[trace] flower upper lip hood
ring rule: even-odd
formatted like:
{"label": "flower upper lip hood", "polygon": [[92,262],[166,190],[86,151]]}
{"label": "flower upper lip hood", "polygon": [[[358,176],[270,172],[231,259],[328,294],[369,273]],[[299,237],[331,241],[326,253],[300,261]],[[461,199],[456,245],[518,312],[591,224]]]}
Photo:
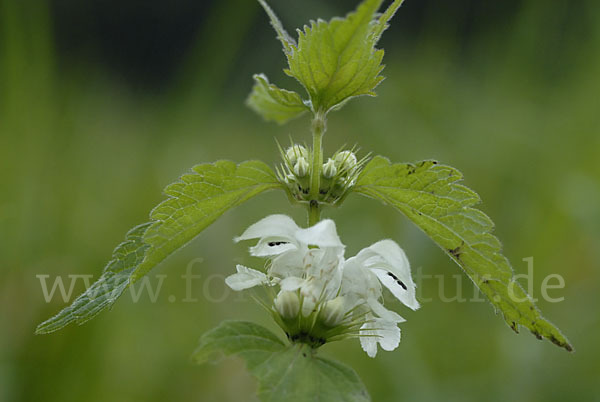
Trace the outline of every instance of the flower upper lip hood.
{"label": "flower upper lip hood", "polygon": [[260,238],[259,243],[250,248],[251,255],[256,256],[271,256],[280,254],[291,249],[297,249],[303,246],[316,246],[322,248],[327,248],[338,247],[343,249],[345,247],[341,242],[336,230],[335,223],[329,219],[323,220],[309,228],[302,228],[297,225],[293,219],[286,215],[278,214],[269,216],[250,226],[238,237],[233,240],[236,242]]}
{"label": "flower upper lip hood", "polygon": [[[411,276],[409,262],[403,250],[392,239],[381,240],[362,250],[355,256],[344,260],[345,247],[338,236],[334,221],[327,218],[308,228],[301,228],[287,215],[270,215],[249,227],[235,241],[258,239],[257,244],[249,248],[251,255],[270,259],[266,273],[239,265],[236,272],[225,280],[233,290],[242,290],[259,285],[280,287],[279,295],[274,300],[275,306],[271,309],[276,319],[292,340],[309,339],[318,346],[331,339],[342,339],[346,337],[359,337],[363,348],[371,357],[376,355],[378,343],[384,350],[393,350],[398,346],[400,339],[400,330],[396,324],[406,321],[399,315],[383,306],[383,287],[387,288],[399,301],[414,310],[420,308],[415,296],[416,286]],[[325,330],[317,328],[320,324],[333,327]],[[292,319],[290,312],[298,315],[298,319]]]}
{"label": "flower upper lip hood", "polygon": [[378,242],[362,250],[354,257],[347,260],[345,266],[349,266],[355,264],[363,268],[363,270],[370,270],[377,278],[395,297],[412,310],[417,310],[420,306],[416,298],[416,286],[411,276],[409,261],[404,251],[392,240],[386,239]]}

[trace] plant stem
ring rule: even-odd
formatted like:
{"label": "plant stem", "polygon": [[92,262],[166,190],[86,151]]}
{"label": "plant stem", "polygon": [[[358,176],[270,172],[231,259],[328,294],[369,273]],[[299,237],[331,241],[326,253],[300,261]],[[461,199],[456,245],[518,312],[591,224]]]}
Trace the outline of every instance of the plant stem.
{"label": "plant stem", "polygon": [[324,113],[317,112],[314,116],[312,123],[312,134],[313,138],[312,157],[312,165],[310,181],[310,198],[308,214],[309,226],[312,226],[320,221],[320,206],[318,201],[320,185],[321,173],[323,163],[322,142],[322,137],[326,130],[326,121]]}
{"label": "plant stem", "polygon": [[320,221],[320,209],[318,201],[314,200],[312,200],[309,205],[308,215],[309,225],[309,226],[313,226],[314,225]]}

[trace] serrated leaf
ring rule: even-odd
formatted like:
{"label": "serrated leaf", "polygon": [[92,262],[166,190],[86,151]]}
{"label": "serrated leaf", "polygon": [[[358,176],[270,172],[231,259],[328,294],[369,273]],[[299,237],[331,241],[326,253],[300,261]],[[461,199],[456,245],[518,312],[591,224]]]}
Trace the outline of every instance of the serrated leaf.
{"label": "serrated leaf", "polygon": [[269,17],[272,26],[277,33],[277,37],[281,42],[283,46],[285,52],[289,52],[293,46],[296,46],[296,42],[288,33],[284,28],[282,24],[276,15],[273,11],[268,5],[265,0],[257,0],[261,5]]}
{"label": "serrated leaf", "polygon": [[114,250],[112,259],[107,265],[101,277],[69,306],[53,317],[38,326],[35,332],[39,334],[57,331],[72,322],[80,324],[92,318],[102,310],[112,305],[128,286],[146,274],[153,268],[178,249],[188,243],[226,211],[261,193],[281,186],[272,170],[261,161],[248,161],[238,165],[229,161],[220,161],[213,164],[203,164],[195,166],[191,173],[183,175],[178,181],[166,187],[165,194],[170,197],[158,205],[150,214],[150,221],[133,229],[128,233],[125,241]]}
{"label": "serrated leaf", "polygon": [[213,164],[203,164],[195,166],[192,173],[184,175],[176,182],[166,187],[164,193],[170,197],[151,211],[150,216],[152,224],[144,234],[143,241],[150,246],[143,260],[133,273],[133,279],[137,280],[172,253],[189,242],[226,211],[267,190],[282,187],[271,168],[261,161],[249,161],[238,165],[230,161],[220,161]]}
{"label": "serrated leaf", "polygon": [[101,277],[69,306],[61,311],[57,315],[42,323],[36,329],[36,334],[44,334],[56,331],[73,322],[82,324],[96,316],[99,312],[113,304],[116,300],[129,285],[132,272],[144,258],[144,254],[149,245],[143,243],[142,238],[150,223],[137,226],[127,233],[125,241],[115,248],[112,258],[105,268]]}
{"label": "serrated leaf", "polygon": [[493,224],[489,217],[473,206],[481,201],[479,196],[474,192],[460,183],[463,174],[448,166],[439,165],[433,161],[425,161],[415,165],[406,163],[392,164],[386,158],[376,157],[365,166],[353,191],[381,201],[395,208],[404,214],[440,246],[466,273],[488,298],[496,309],[501,311],[508,325],[517,333],[519,325],[526,327],[538,338],[544,337],[571,352],[572,348],[568,341],[556,327],[543,318],[531,299],[515,280],[512,268],[507,258],[502,254],[500,241],[492,234]]}
{"label": "serrated leaf", "polygon": [[263,117],[264,119],[282,124],[301,115],[310,109],[304,104],[300,96],[295,92],[281,89],[274,85],[270,84],[266,76],[262,74],[257,74],[253,76],[255,83],[252,91],[247,101],[247,105]]}
{"label": "serrated leaf", "polygon": [[290,38],[273,12],[263,1],[259,0],[267,12],[282,44],[287,57],[289,68],[284,72],[299,81],[307,91],[312,105],[313,113],[325,113],[341,105],[347,100],[357,96],[366,95],[375,96],[374,89],[384,78],[379,74],[382,70],[383,50],[377,50],[375,46],[390,19],[402,3],[402,0],[395,0],[379,18],[376,13],[384,0],[366,0],[361,3],[355,12],[349,14],[344,18],[333,18],[328,22],[323,20],[311,21],[310,26],[305,26],[303,30],[298,30],[299,38],[297,44]]}
{"label": "serrated leaf", "polygon": [[364,402],[370,400],[367,391],[354,370],[342,364],[317,356],[315,351],[308,345],[300,344],[286,345],[267,329],[251,322],[233,321],[225,321],[216,328],[208,332],[201,337],[199,346],[192,357],[199,364],[210,361],[213,356],[220,353],[226,356],[239,356],[245,360],[249,371],[259,381],[258,395],[261,401],[276,402],[303,402],[310,401],[347,402]]}

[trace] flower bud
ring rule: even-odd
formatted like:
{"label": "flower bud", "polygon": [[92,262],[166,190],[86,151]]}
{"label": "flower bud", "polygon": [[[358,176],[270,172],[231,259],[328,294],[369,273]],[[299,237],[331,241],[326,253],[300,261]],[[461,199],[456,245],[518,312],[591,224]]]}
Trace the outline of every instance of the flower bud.
{"label": "flower bud", "polygon": [[291,166],[294,166],[300,157],[302,157],[306,159],[308,158],[308,152],[305,147],[297,144],[294,144],[286,150],[286,154],[285,155]]}
{"label": "flower bud", "polygon": [[345,301],[343,296],[340,296],[326,302],[323,307],[321,311],[321,319],[324,324],[330,327],[335,327],[343,321],[345,314]]}
{"label": "flower bud", "polygon": [[334,156],[335,163],[340,170],[347,172],[353,169],[357,164],[357,159],[354,153],[350,151],[341,151]]}
{"label": "flower bud", "polygon": [[285,182],[289,184],[291,183],[295,183],[296,181],[296,177],[295,175],[290,173],[290,174],[285,175]]}
{"label": "flower bud", "polygon": [[294,318],[299,314],[300,304],[298,296],[296,292],[288,291],[280,291],[274,302],[276,309],[281,316],[286,319],[290,319]]}
{"label": "flower bud", "polygon": [[293,170],[296,176],[301,177],[299,178],[304,177],[309,173],[310,167],[309,163],[307,161],[304,157],[299,157],[293,168]]}
{"label": "flower bud", "polygon": [[323,164],[323,168],[322,173],[325,178],[330,179],[334,177],[337,173],[337,169],[335,165],[335,163],[333,159],[329,158],[327,162]]}

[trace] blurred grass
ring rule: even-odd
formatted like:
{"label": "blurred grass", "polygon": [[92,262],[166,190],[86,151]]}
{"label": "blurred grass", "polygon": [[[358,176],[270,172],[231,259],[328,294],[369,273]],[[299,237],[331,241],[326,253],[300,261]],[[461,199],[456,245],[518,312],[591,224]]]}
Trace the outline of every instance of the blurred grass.
{"label": "blurred grass", "polygon": [[[276,72],[284,63],[274,39],[254,50],[245,48],[247,33],[255,18],[261,18],[256,7],[240,1],[234,30],[226,29],[227,6],[216,6],[170,91],[158,95],[135,91],[94,63],[66,63],[57,57],[49,8],[2,0],[0,6],[0,401],[157,401],[162,400],[243,401],[255,387],[238,360],[225,361],[215,366],[195,367],[187,360],[199,335],[225,318],[255,319],[272,326],[259,308],[230,293],[222,303],[201,298],[207,292],[217,298],[226,293],[216,274],[230,274],[236,261],[248,261],[244,245],[233,245],[230,239],[249,224],[272,212],[290,213],[302,222],[302,211],[289,207],[283,194],[268,194],[230,213],[155,272],[168,275],[157,304],[145,299],[135,305],[128,297],[90,323],[47,336],[32,336],[35,325],[64,306],[58,298],[46,305],[36,275],[99,274],[111,250],[130,227],[145,220],[150,209],[162,199],[161,189],[194,164],[224,158],[235,160],[257,158],[276,164],[274,137],[284,142],[289,133],[299,140],[308,140],[306,119],[282,128],[263,123],[242,105],[251,84],[249,73],[266,69],[281,85],[292,82]],[[365,381],[375,401],[508,401],[597,400],[600,323],[597,310],[600,254],[600,123],[598,97],[600,90],[600,31],[598,2],[587,0],[574,15],[566,0],[548,4],[527,0],[514,16],[489,34],[463,44],[458,23],[444,23],[445,10],[429,10],[421,35],[410,41],[399,31],[405,22],[401,11],[382,44],[386,49],[386,81],[379,87],[379,98],[357,100],[330,117],[325,149],[332,151],[347,142],[400,161],[434,158],[459,168],[485,201],[482,207],[493,219],[517,272],[526,273],[525,257],[535,257],[534,296],[538,297],[543,276],[559,272],[565,279],[567,288],[550,293],[566,297],[562,303],[540,302],[540,308],[567,333],[578,352],[570,354],[525,334],[516,337],[485,303],[441,303],[435,280],[423,282],[422,295],[434,299],[416,313],[401,311],[407,317],[400,349],[371,360],[351,341],[326,346],[324,352],[354,366]],[[368,200],[350,198],[344,208],[326,213],[335,219],[349,255],[385,236],[402,243],[414,267],[449,280],[460,271],[428,240],[395,212]],[[193,289],[198,303],[168,302],[168,295],[185,295],[185,265],[199,255],[205,260],[194,272],[204,275]],[[320,15],[317,3],[312,3],[311,15]],[[471,285],[464,280],[465,294],[473,293]]]}

